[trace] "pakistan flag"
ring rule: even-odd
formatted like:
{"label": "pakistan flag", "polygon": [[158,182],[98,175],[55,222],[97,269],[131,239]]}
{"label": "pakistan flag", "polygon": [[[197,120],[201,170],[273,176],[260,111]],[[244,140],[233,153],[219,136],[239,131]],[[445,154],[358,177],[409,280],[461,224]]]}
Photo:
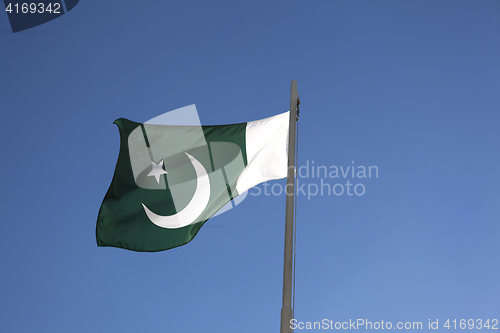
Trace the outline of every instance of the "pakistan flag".
{"label": "pakistan flag", "polygon": [[259,183],[274,179],[284,178],[287,174],[287,149],[289,112],[272,117],[240,124],[209,126],[174,126],[141,124],[121,118],[115,121],[120,133],[120,150],[112,182],[105,196],[98,215],[96,231],[97,245],[102,246],[112,246],[138,251],[161,251],[184,245],[193,239],[205,222],[229,202]]}

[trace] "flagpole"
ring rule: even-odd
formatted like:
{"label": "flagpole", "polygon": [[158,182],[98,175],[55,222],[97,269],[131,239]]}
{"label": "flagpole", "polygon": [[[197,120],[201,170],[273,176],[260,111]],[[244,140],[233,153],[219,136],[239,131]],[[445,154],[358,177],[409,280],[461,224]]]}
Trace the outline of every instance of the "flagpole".
{"label": "flagpole", "polygon": [[280,333],[291,333],[290,321],[292,320],[293,312],[291,305],[292,293],[293,254],[293,231],[295,180],[295,161],[296,139],[296,123],[297,101],[298,97],[297,90],[297,83],[294,79],[291,83],[290,98],[289,138],[288,151],[288,167],[286,191],[285,239],[284,246],[284,259],[283,282],[283,297],[281,313],[281,324]]}

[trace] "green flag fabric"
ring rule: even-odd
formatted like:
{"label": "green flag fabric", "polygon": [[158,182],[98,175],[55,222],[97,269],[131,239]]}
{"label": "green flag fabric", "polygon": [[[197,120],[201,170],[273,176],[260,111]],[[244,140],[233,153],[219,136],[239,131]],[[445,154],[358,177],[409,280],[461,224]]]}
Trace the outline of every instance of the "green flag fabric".
{"label": "green flag fabric", "polygon": [[103,200],[97,219],[96,236],[98,245],[116,247],[137,251],[161,251],[184,245],[193,239],[205,222],[229,202],[256,185],[269,180],[283,178],[287,176],[287,148],[289,112],[272,117],[241,124],[209,126],[174,126],[141,124],[121,118],[115,121],[120,133],[120,150],[112,182]]}

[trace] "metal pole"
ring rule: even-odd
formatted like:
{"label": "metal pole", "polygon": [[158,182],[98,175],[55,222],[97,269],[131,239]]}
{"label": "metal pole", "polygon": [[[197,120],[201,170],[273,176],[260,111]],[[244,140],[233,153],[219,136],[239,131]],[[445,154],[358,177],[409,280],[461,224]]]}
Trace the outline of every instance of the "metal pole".
{"label": "metal pole", "polygon": [[281,326],[280,333],[291,333],[290,320],[291,322],[293,312],[291,307],[292,289],[293,255],[293,229],[295,181],[295,161],[296,139],[296,124],[297,92],[297,83],[294,79],[291,83],[290,102],[289,138],[288,153],[288,169],[286,191],[285,241],[284,246],[284,260],[283,283],[283,300],[281,312]]}

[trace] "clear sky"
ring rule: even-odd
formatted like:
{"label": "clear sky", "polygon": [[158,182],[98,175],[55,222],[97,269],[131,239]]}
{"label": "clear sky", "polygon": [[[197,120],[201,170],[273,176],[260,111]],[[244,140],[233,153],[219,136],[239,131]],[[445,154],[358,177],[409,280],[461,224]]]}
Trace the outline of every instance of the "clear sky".
{"label": "clear sky", "polygon": [[[98,248],[94,237],[97,213],[112,178],[119,148],[119,134],[112,122],[121,116],[140,123],[173,109],[196,103],[203,125],[245,122],[270,116],[289,110],[290,80],[297,80],[301,102],[299,166],[351,167],[377,166],[378,177],[305,177],[299,180],[306,191],[298,196],[295,318],[302,322],[328,320],[339,322],[362,319],[374,322],[422,322],[425,331],[429,321],[438,321],[441,332],[446,319],[500,320],[500,112],[500,1],[339,1],[175,1],[83,0],[68,14],[30,30],[12,34],[6,13],[0,15],[0,108],[3,121],[0,136],[1,219],[0,224],[0,332],[278,332],[281,307],[285,195],[250,195],[235,209],[209,220],[190,244],[172,250],[155,253],[139,253],[113,248]],[[346,186],[347,181],[365,189],[364,195],[306,195],[320,184]],[[285,185],[284,180],[269,183]]]}

